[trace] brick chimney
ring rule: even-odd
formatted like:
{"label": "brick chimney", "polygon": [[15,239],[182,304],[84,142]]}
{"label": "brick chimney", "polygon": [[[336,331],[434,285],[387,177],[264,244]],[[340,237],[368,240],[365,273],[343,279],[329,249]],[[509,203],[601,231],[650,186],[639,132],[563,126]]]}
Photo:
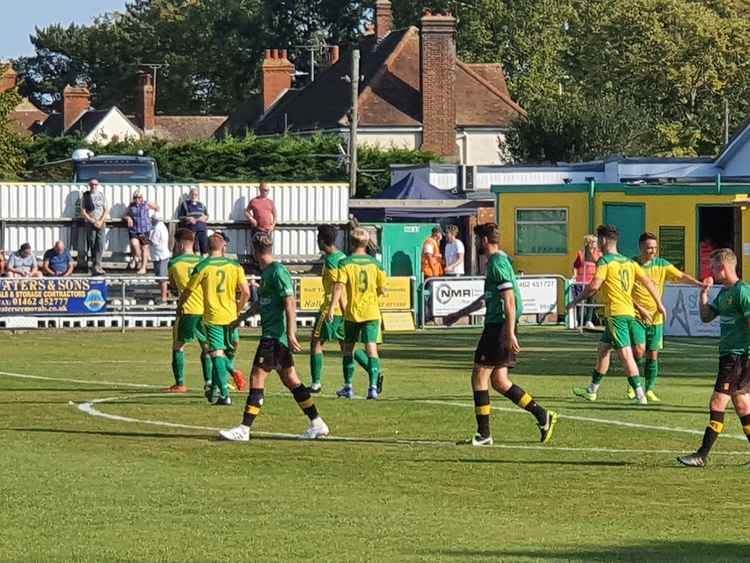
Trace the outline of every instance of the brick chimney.
{"label": "brick chimney", "polygon": [[135,113],[136,119],[136,125],[142,129],[147,134],[152,132],[155,128],[155,92],[151,73],[144,73],[140,75],[136,99],[136,109]]}
{"label": "brick chimney", "polygon": [[6,64],[2,69],[2,74],[0,74],[0,93],[1,93],[14,88],[17,83],[17,74],[11,64]]}
{"label": "brick chimney", "polygon": [[295,69],[294,65],[287,59],[287,50],[270,49],[265,52],[265,59],[262,64],[262,82],[263,102],[264,112],[268,110],[279,97],[292,86],[292,80]]}
{"label": "brick chimney", "polygon": [[77,120],[80,116],[90,108],[90,91],[85,87],[73,87],[69,85],[63,89],[63,115],[64,131],[67,131]]}
{"label": "brick chimney", "polygon": [[430,151],[447,158],[457,158],[456,134],[456,113],[455,90],[456,60],[456,20],[449,12],[445,14],[436,14],[426,11],[421,21],[421,80],[423,137],[422,150]]}
{"label": "brick chimney", "polygon": [[392,31],[392,8],[390,0],[377,0],[375,7],[375,23],[377,40],[380,41]]}

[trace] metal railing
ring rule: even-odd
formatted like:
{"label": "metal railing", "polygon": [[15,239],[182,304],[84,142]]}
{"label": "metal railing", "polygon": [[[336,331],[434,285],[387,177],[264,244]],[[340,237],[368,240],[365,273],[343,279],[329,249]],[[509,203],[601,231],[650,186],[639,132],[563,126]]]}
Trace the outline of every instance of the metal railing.
{"label": "metal railing", "polygon": [[[178,297],[170,290],[170,298],[167,303],[161,303],[159,283],[168,279],[151,275],[141,276],[108,276],[53,278],[0,278],[3,284],[28,286],[32,282],[47,281],[57,282],[66,281],[77,284],[88,283],[106,284],[107,290],[106,306],[103,311],[92,313],[68,313],[45,311],[41,306],[38,312],[16,313],[3,313],[0,308],[0,328],[118,328],[124,333],[128,327],[167,327],[173,325]],[[319,311],[300,308],[300,280],[304,277],[320,277],[318,276],[292,276],[297,304],[298,323],[303,326],[310,326]],[[416,278],[410,277],[411,295],[409,312],[416,324],[417,319],[415,306],[417,289]],[[242,326],[259,326],[259,314],[248,318]],[[256,275],[249,275],[247,281],[259,281],[260,277]]]}
{"label": "metal railing", "polygon": [[[485,276],[444,276],[426,279],[420,288],[419,328],[439,328],[445,326],[436,323],[430,325],[429,322],[444,316],[435,316],[431,306],[428,306],[428,300],[432,301],[434,286],[439,283],[462,282],[484,282]],[[560,317],[564,317],[567,300],[567,285],[569,280],[558,274],[545,275],[541,274],[538,275],[521,275],[517,276],[518,281],[538,279],[554,279],[556,283],[555,290],[556,297],[554,306],[546,311],[528,313],[524,312],[523,316],[528,317],[533,315],[537,316],[537,323],[541,324],[551,314],[556,314]],[[482,325],[484,321],[484,314],[474,314],[469,317],[469,324],[462,324],[463,327],[477,327]],[[461,306],[467,305],[483,295],[483,289],[472,295],[470,300],[466,298]],[[524,292],[521,287],[522,297]],[[430,318],[428,319],[428,310]]]}

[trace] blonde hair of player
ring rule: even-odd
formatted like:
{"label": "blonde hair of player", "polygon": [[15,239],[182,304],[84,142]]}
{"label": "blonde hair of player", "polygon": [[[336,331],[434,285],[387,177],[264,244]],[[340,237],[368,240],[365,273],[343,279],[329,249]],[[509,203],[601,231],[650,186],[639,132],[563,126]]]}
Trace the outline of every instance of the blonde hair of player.
{"label": "blonde hair of player", "polygon": [[354,248],[367,248],[370,240],[370,236],[368,231],[362,228],[355,228],[351,234],[352,243]]}
{"label": "blonde hair of player", "polygon": [[728,248],[723,248],[715,250],[711,253],[710,258],[711,261],[718,265],[726,264],[732,266],[736,266],[737,262],[737,257],[733,250]]}

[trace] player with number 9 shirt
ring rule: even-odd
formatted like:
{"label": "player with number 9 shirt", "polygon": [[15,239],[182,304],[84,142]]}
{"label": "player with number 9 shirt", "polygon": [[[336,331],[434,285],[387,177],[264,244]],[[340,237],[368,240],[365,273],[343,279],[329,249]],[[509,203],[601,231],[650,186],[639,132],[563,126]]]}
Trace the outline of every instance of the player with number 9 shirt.
{"label": "player with number 9 shirt", "polygon": [[360,227],[351,232],[352,255],[339,262],[338,275],[327,316],[328,323],[334,319],[336,306],[343,298],[344,308],[344,334],[343,357],[344,387],[337,392],[337,396],[351,399],[354,395],[352,384],[355,367],[353,355],[354,348],[357,342],[365,344],[368,361],[367,369],[369,377],[368,399],[379,399],[378,382],[380,375],[380,363],[377,346],[380,337],[381,317],[379,305],[379,298],[384,292],[386,276],[382,266],[376,259],[368,255],[366,251],[369,241],[369,233]]}

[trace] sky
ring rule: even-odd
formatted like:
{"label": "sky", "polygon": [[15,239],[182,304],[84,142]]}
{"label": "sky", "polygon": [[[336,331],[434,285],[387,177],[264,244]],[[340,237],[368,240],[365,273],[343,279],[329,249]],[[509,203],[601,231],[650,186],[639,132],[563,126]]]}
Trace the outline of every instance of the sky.
{"label": "sky", "polygon": [[45,27],[54,23],[60,23],[67,25],[71,23],[88,24],[97,16],[107,12],[123,10],[127,0],[0,0],[3,15],[2,30],[0,34],[0,61],[34,54],[34,49],[28,37],[34,33],[35,27]]}

